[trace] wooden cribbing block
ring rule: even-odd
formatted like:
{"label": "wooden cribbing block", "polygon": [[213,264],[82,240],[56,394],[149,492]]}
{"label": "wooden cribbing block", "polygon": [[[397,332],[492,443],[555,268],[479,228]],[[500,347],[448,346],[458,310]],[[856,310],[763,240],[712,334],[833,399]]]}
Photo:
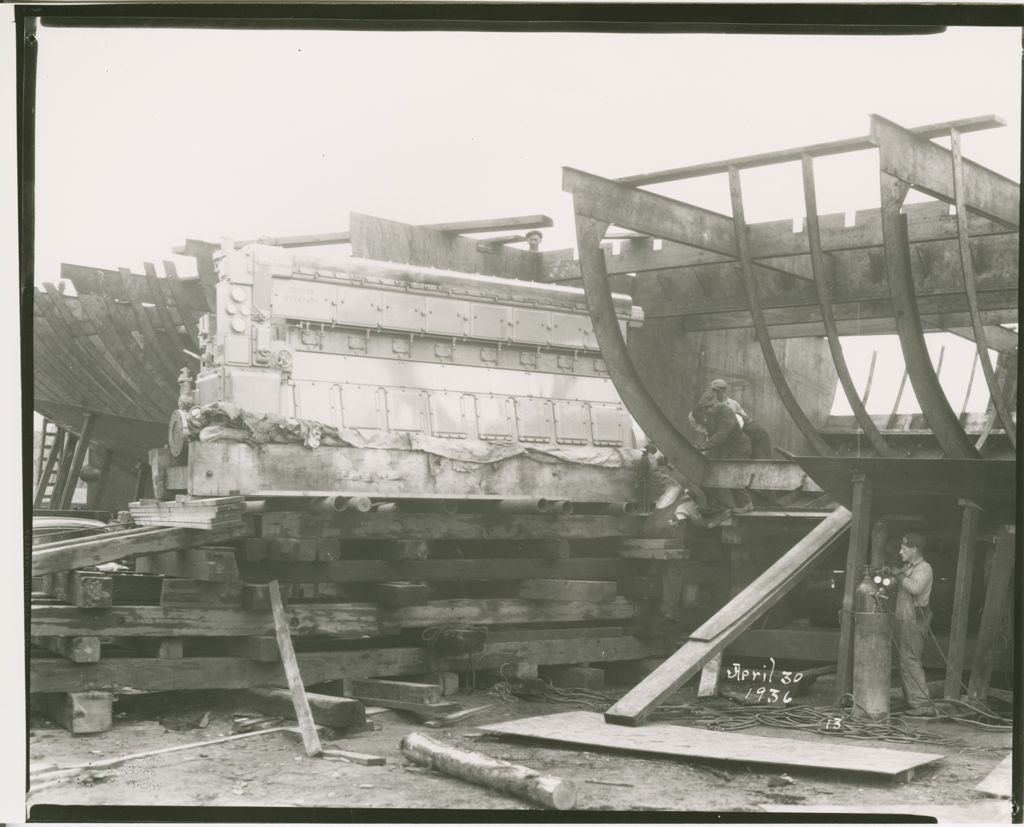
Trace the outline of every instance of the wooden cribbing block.
{"label": "wooden cribbing block", "polygon": [[239,552],[240,558],[247,562],[261,562],[269,558],[270,541],[261,537],[250,537],[245,540]]}
{"label": "wooden cribbing block", "polygon": [[435,684],[385,680],[374,680],[352,679],[349,684],[345,693],[354,698],[371,698],[377,701],[395,700],[419,704],[435,704],[440,702],[442,694],[440,687]]}
{"label": "wooden cribbing block", "polygon": [[568,560],[571,555],[571,547],[568,539],[550,539],[535,542],[539,556],[552,561],[557,561]]}
{"label": "wooden cribbing block", "polygon": [[95,636],[51,637],[33,637],[30,642],[75,663],[95,663],[100,660],[101,646],[99,638]]}
{"label": "wooden cribbing block", "polygon": [[245,583],[242,588],[242,607],[249,610],[263,611],[270,610],[270,604],[269,587],[265,584],[255,584]]}
{"label": "wooden cribbing block", "polygon": [[490,757],[478,752],[460,749],[434,740],[417,732],[403,737],[400,745],[401,753],[411,762],[457,778],[518,797],[551,809],[564,810],[572,809],[576,802],[576,791],[572,782],[541,774],[534,770]]}
{"label": "wooden cribbing block", "polygon": [[266,539],[267,559],[272,560],[291,562],[315,562],[317,558],[317,540],[310,538],[295,538],[282,537]]}
{"label": "wooden cribbing block", "polygon": [[372,588],[375,600],[382,605],[396,607],[416,605],[421,605],[427,603],[429,598],[429,589],[425,583],[400,582],[388,582],[376,584]]}
{"label": "wooden cribbing block", "polygon": [[239,580],[239,574],[234,550],[230,548],[196,548],[186,550],[161,553],[136,560],[136,571],[211,582],[221,582]]}
{"label": "wooden cribbing block", "polygon": [[324,537],[316,540],[316,560],[319,562],[336,562],[341,559],[341,548],[340,541],[335,537]]}
{"label": "wooden cribbing block", "polygon": [[[315,723],[319,725],[339,729],[348,729],[362,726],[366,723],[365,710],[363,703],[355,699],[307,692],[305,695]],[[254,688],[246,691],[243,696],[245,704],[267,714],[295,719],[295,714],[290,693],[286,690],[273,688]]]}
{"label": "wooden cribbing block", "polygon": [[556,686],[600,690],[604,688],[605,678],[605,672],[599,668],[576,666],[548,666],[541,668],[540,674]]}
{"label": "wooden cribbing block", "polygon": [[653,577],[635,576],[622,579],[618,581],[618,590],[623,596],[635,598],[652,598],[657,597],[660,593],[660,581]]}
{"label": "wooden cribbing block", "polygon": [[111,575],[113,590],[113,605],[160,605],[164,578],[158,575],[130,572],[119,572]]}
{"label": "wooden cribbing block", "polygon": [[186,578],[164,577],[160,605],[166,607],[187,607],[242,606],[242,584],[238,580],[225,582],[196,580]]}
{"label": "wooden cribbing block", "polygon": [[141,655],[162,659],[180,659],[184,657],[184,642],[182,638],[135,638],[124,640],[124,643]]}
{"label": "wooden cribbing block", "polygon": [[455,694],[459,689],[459,673],[452,671],[441,671],[437,672],[429,673],[418,675],[410,675],[408,678],[410,682],[434,685],[438,687],[443,697],[449,696]]}
{"label": "wooden cribbing block", "polygon": [[275,635],[256,635],[247,637],[233,638],[230,642],[225,644],[225,649],[235,656],[261,662],[275,662],[280,660],[280,654]]}
{"label": "wooden cribbing block", "polygon": [[606,602],[616,597],[617,583],[608,581],[562,580],[549,579],[531,579],[523,582],[518,592],[519,597],[527,599],[593,602]]}
{"label": "wooden cribbing block", "polygon": [[384,556],[392,560],[424,560],[429,558],[429,542],[421,540],[398,540],[393,542],[390,548],[386,550]]}
{"label": "wooden cribbing block", "polygon": [[628,559],[645,559],[649,560],[668,559],[688,559],[691,551],[682,547],[681,540],[656,540],[624,540],[618,551],[620,557]]}
{"label": "wooden cribbing block", "polygon": [[113,581],[111,576],[106,574],[75,571],[46,575],[44,591],[60,601],[82,608],[107,608],[113,605]]}
{"label": "wooden cribbing block", "polygon": [[443,623],[508,624],[598,620],[615,620],[633,617],[637,610],[635,603],[619,596],[611,600],[601,603],[570,601],[534,601],[517,598],[496,598],[433,600],[421,606],[412,606],[381,610],[381,619],[398,624],[403,628],[422,628]]}
{"label": "wooden cribbing block", "polygon": [[31,698],[32,705],[51,720],[74,734],[84,734],[108,731],[112,725],[112,708],[113,696],[110,692],[88,692],[54,693],[32,693]]}
{"label": "wooden cribbing block", "polygon": [[[328,515],[305,512],[268,512],[261,514],[261,532],[263,538],[303,538],[318,539],[326,535],[325,529],[329,524],[332,518]],[[359,513],[358,517],[365,516]]]}

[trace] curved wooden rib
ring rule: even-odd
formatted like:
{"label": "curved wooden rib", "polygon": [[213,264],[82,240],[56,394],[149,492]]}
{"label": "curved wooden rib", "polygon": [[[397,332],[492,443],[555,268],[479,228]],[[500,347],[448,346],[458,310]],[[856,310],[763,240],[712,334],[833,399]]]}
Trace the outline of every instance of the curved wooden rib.
{"label": "curved wooden rib", "polygon": [[978,303],[975,278],[969,243],[970,239],[967,219],[962,152],[959,131],[953,128],[950,133],[953,164],[954,189],[959,251],[961,262],[963,283],[979,359],[994,408],[1012,447],[1016,448],[1015,427],[997,379],[990,359],[985,328],[982,320]]}
{"label": "curved wooden rib", "polygon": [[834,453],[828,446],[803,411],[787,382],[773,347],[761,304],[757,282],[753,275],[747,236],[738,167],[729,167],[729,182],[736,242],[742,280],[755,330],[768,370],[777,391],[790,416],[815,451],[821,455],[830,456]]}
{"label": "curved wooden rib", "polygon": [[880,176],[882,223],[886,267],[894,316],[908,375],[924,415],[946,456],[955,459],[979,458],[979,453],[964,431],[944,392],[932,367],[925,341],[911,276],[909,243],[907,235],[906,220],[899,212],[910,186],[894,175],[881,171]]}
{"label": "curved wooden rib", "polygon": [[599,245],[610,223],[584,216],[575,215],[580,268],[586,299],[603,359],[607,364],[610,377],[625,405],[642,429],[655,443],[675,469],[687,479],[697,496],[703,498],[700,484],[709,462],[677,429],[648,391],[631,359],[617,319],[605,268],[605,256]]}
{"label": "curved wooden rib", "polygon": [[867,411],[863,400],[859,396],[846,362],[832,308],[830,282],[821,246],[814,177],[813,158],[805,153],[802,157],[802,167],[807,231],[812,269],[814,277],[819,307],[830,351],[841,386],[860,427],[879,456],[890,457],[892,453]]}

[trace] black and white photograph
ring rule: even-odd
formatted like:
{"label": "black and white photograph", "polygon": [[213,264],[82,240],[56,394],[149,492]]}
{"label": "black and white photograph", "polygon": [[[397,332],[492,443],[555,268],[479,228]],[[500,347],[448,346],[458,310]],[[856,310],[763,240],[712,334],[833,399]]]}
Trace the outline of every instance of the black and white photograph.
{"label": "black and white photograph", "polygon": [[1009,825],[1022,822],[1017,691],[1020,651],[1017,426],[1022,27],[1020,6],[885,8],[808,6],[799,20],[764,6],[438,5],[9,5],[3,12],[9,152],[10,262],[20,270],[21,403],[8,406],[23,458],[9,503],[25,566],[5,592],[18,671],[11,672],[13,821],[261,821],[654,819],[860,820]]}

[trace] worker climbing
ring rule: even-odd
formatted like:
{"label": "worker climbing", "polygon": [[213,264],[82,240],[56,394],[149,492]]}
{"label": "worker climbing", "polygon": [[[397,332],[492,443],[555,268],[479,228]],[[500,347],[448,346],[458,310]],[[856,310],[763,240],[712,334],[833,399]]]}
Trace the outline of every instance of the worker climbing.
{"label": "worker climbing", "polygon": [[772,459],[772,446],[769,432],[751,417],[737,400],[728,395],[728,385],[724,379],[713,379],[709,386],[718,401],[725,404],[737,415],[742,429],[749,439],[751,444],[751,459]]}
{"label": "worker climbing", "polygon": [[[737,415],[730,406],[720,401],[714,391],[708,390],[700,398],[696,407],[691,414],[698,425],[706,431],[708,437],[699,450],[710,459],[746,460],[751,458],[751,443],[749,437],[744,433]],[[744,488],[727,489],[720,488],[708,490],[722,506],[733,513],[747,513],[753,510],[753,504]]]}

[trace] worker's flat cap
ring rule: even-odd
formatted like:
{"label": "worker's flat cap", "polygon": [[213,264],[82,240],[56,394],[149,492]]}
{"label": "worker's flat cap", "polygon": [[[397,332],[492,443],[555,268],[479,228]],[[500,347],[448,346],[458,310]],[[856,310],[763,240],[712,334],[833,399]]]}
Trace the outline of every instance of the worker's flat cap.
{"label": "worker's flat cap", "polygon": [[710,386],[713,389],[727,389],[727,384],[724,380],[720,379],[716,379],[711,381]]}

